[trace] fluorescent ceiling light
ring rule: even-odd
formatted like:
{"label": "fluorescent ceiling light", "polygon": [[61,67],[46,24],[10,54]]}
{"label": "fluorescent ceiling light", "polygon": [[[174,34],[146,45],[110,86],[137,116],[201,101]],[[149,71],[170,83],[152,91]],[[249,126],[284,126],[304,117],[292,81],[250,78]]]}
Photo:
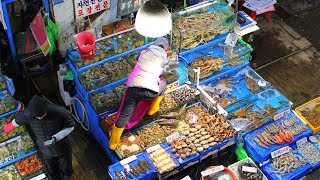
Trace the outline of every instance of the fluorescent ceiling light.
{"label": "fluorescent ceiling light", "polygon": [[166,35],[171,31],[172,27],[172,21],[171,14],[168,10],[166,6],[158,0],[150,0],[140,7],[137,13],[135,23],[135,28],[138,33],[146,37],[156,38],[161,37]]}

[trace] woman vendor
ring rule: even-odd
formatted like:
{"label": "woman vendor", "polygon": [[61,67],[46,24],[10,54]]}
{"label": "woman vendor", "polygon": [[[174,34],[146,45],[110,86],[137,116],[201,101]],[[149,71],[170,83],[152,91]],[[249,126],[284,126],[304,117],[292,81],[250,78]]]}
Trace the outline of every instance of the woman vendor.
{"label": "woman vendor", "polygon": [[[165,49],[169,48],[167,39],[163,38],[159,38],[154,44],[149,46],[146,50],[142,51],[136,64],[128,79],[127,84],[127,89],[125,93],[123,98],[122,103],[118,112],[114,127],[112,128],[110,138],[109,147],[112,151],[116,149],[120,142],[120,138],[127,124],[131,122],[133,118],[135,122],[134,124],[141,120],[149,107],[153,99],[161,94],[165,91],[166,85],[164,81],[159,78],[163,71],[163,63],[167,57],[167,53]],[[140,106],[144,101],[145,105]],[[138,115],[135,111],[139,111]]]}

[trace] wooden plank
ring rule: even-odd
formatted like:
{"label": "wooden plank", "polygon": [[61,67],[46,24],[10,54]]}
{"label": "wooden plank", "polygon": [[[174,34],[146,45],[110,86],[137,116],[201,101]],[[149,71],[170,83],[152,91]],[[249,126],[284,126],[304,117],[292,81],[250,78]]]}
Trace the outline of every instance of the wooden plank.
{"label": "wooden plank", "polygon": [[[76,126],[76,130],[72,133],[71,138],[70,137],[74,153],[79,162],[79,163],[90,178],[91,179],[107,179],[109,175],[108,176],[107,169],[107,165],[111,163],[110,162],[108,163],[105,157],[105,156],[100,149],[96,141],[89,135],[88,136],[88,132],[84,131],[81,126],[77,124]],[[104,163],[101,162],[103,161]]]}
{"label": "wooden plank", "polygon": [[264,21],[259,22],[258,25],[261,29],[261,30],[254,33],[254,36],[253,47],[255,50],[255,56],[253,61],[252,62],[255,67],[258,67],[266,64],[272,62],[277,59],[290,54],[298,50],[298,48],[291,42],[295,39],[286,31],[278,24],[278,20],[274,20],[276,21],[272,24],[272,27],[268,22],[264,20]]}
{"label": "wooden plank", "polygon": [[86,172],[82,167],[75,156],[73,152],[72,155],[72,161],[74,172],[74,176],[73,174],[72,179],[77,180],[84,180],[89,179],[89,177],[86,173]]}
{"label": "wooden plank", "polygon": [[316,56],[317,53],[314,48],[310,48],[306,50],[296,54],[281,61],[279,61],[257,71],[259,74],[272,84],[290,100],[294,103],[294,106],[297,106],[315,97],[320,94],[320,60],[319,56]]}

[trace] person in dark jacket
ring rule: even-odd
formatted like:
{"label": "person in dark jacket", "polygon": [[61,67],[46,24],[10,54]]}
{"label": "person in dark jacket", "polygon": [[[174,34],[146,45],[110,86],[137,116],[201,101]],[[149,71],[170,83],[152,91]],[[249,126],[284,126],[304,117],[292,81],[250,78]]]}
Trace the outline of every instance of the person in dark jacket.
{"label": "person in dark jacket", "polygon": [[70,114],[64,107],[53,104],[49,104],[44,98],[38,96],[34,96],[29,103],[28,107],[22,112],[18,114],[16,118],[9,123],[4,125],[4,132],[8,133],[13,130],[17,127],[21,125],[29,125],[32,131],[35,136],[37,144],[44,157],[45,162],[49,173],[53,178],[55,180],[63,179],[66,180],[70,179],[73,173],[72,163],[71,146],[67,136],[73,131],[74,127],[74,121]]}

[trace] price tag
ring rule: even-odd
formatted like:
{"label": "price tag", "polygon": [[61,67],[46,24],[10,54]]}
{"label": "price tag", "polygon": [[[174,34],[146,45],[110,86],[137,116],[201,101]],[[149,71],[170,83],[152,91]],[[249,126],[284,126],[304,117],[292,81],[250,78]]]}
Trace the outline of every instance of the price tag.
{"label": "price tag", "polygon": [[296,144],[298,147],[302,147],[306,142],[307,144],[307,137],[305,137],[301,139],[296,142]]}
{"label": "price tag", "polygon": [[187,116],[189,119],[189,124],[197,124],[197,119],[198,119],[197,115],[193,114],[188,114]]}
{"label": "price tag", "polygon": [[225,41],[226,44],[232,47],[234,47],[236,44],[238,39],[238,35],[235,33],[229,33],[227,36],[227,37]]}
{"label": "price tag", "polygon": [[161,148],[159,144],[158,144],[154,146],[147,149],[146,148],[147,153],[150,153],[156,150]]}
{"label": "price tag", "polygon": [[309,136],[309,140],[314,143],[317,143],[318,140],[317,139],[315,136]]}
{"label": "price tag", "polygon": [[10,156],[1,160],[0,163],[0,165],[4,164],[8,162],[9,162],[14,159],[14,155]]}
{"label": "price tag", "polygon": [[39,175],[30,179],[31,180],[41,180],[46,179],[46,175],[43,173]]}
{"label": "price tag", "polygon": [[220,166],[215,167],[211,169],[207,170],[201,172],[201,175],[204,177],[209,175],[214,174],[223,170],[224,170],[224,166],[220,165]]}
{"label": "price tag", "polygon": [[136,155],[132,155],[134,156],[131,156],[125,159],[120,161],[120,164],[123,166],[137,159]]}
{"label": "price tag", "polygon": [[248,172],[255,173],[257,172],[257,168],[255,167],[242,166],[242,171]]}
{"label": "price tag", "polygon": [[274,118],[274,120],[276,120],[280,119],[285,116],[289,114],[290,114],[290,109],[287,110],[275,115]]}
{"label": "price tag", "polygon": [[193,180],[188,176],[185,177],[180,180]]}
{"label": "price tag", "polygon": [[284,154],[290,151],[290,150],[289,146],[286,146],[284,147],[272,152],[271,155],[272,158],[275,158]]}
{"label": "price tag", "polygon": [[179,87],[179,81],[175,81],[177,82],[172,83],[168,85],[167,84],[166,92],[169,92]]}
{"label": "price tag", "polygon": [[167,137],[166,136],[166,141],[169,142],[173,141],[173,140],[178,138],[179,137],[179,133],[177,133],[179,132],[175,133]]}

